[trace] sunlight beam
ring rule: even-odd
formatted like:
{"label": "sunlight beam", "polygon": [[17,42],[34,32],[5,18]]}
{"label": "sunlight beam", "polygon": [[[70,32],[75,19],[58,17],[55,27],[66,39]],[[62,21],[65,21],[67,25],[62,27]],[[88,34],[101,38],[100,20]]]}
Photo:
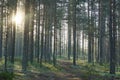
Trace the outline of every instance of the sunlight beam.
{"label": "sunlight beam", "polygon": [[16,23],[16,25],[21,25],[23,22],[23,16],[22,12],[17,12],[16,15],[13,15],[12,20],[12,21]]}

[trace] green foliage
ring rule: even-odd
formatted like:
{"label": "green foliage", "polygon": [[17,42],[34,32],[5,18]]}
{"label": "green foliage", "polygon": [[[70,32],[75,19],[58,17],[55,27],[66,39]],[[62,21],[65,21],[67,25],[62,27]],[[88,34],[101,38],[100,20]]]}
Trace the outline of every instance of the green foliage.
{"label": "green foliage", "polygon": [[32,71],[33,72],[38,72],[42,73],[49,72],[56,72],[62,69],[60,68],[62,67],[57,66],[59,65],[53,66],[53,64],[51,63],[43,62],[41,66],[39,66],[41,65],[36,62],[33,62],[33,64],[29,64],[28,70]]}
{"label": "green foliage", "polygon": [[57,67],[53,66],[53,64],[47,63],[43,63],[43,66],[50,70],[51,71],[58,71]]}
{"label": "green foliage", "polygon": [[91,80],[104,80],[100,78],[100,79],[99,78],[100,76],[99,71],[98,71],[96,66],[98,66],[92,63],[90,64],[88,64],[84,66],[85,73],[83,73],[85,74],[81,77],[86,78],[90,80]]}
{"label": "green foliage", "polygon": [[93,64],[87,64],[89,65],[85,66],[87,70],[88,75],[94,75],[98,72],[95,70],[95,65]]}
{"label": "green foliage", "polygon": [[8,72],[1,72],[0,75],[0,79],[3,80],[14,80],[12,79],[16,76],[12,73]]}
{"label": "green foliage", "polygon": [[109,79],[113,78],[118,79],[116,78],[120,79],[120,74],[113,74],[105,73],[104,76],[105,79]]}
{"label": "green foliage", "polygon": [[109,66],[111,66],[107,63],[103,63],[103,69],[101,69],[105,71],[103,72],[108,72],[109,70]]}

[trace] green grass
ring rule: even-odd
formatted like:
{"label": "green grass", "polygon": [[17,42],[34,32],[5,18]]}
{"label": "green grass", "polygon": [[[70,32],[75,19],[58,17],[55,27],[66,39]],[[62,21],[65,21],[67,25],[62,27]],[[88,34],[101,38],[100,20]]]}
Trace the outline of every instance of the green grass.
{"label": "green grass", "polygon": [[[72,64],[72,60],[59,60],[56,66],[52,66],[54,65],[51,63],[43,62],[41,67],[39,62],[38,64],[35,60],[32,64],[30,63],[28,63],[28,72],[36,73],[40,74],[38,73],[53,73],[57,74],[68,73],[68,72],[71,68],[71,73],[78,74],[80,73],[80,77],[84,78],[82,79],[85,80],[92,76],[93,77],[95,77],[91,80],[105,80],[101,78],[103,78],[107,79],[111,77],[111,75],[109,73],[109,65],[107,64],[100,65],[96,63],[93,64],[93,63],[88,64],[87,61],[83,60],[78,60],[77,62],[77,66],[73,66]],[[17,79],[18,80],[31,80],[33,79],[28,79],[28,76],[25,74],[21,72],[20,71],[22,70],[21,61],[20,59],[16,59],[15,61],[14,68],[16,70],[14,74],[15,74],[16,78],[15,76],[15,80]],[[0,69],[3,69],[4,67],[4,60],[1,60],[0,63]],[[64,67],[59,63],[62,62],[70,63],[70,65],[63,65],[65,66]],[[115,77],[119,77],[120,76],[120,72],[116,72],[116,73]],[[8,68],[12,66],[10,62],[8,62]],[[70,68],[67,70],[65,70],[65,68]],[[120,69],[119,66],[118,69]]]}
{"label": "green grass", "polygon": [[7,80],[14,80],[12,79],[16,76],[15,75],[14,73],[6,72],[1,72],[0,75],[0,79]]}

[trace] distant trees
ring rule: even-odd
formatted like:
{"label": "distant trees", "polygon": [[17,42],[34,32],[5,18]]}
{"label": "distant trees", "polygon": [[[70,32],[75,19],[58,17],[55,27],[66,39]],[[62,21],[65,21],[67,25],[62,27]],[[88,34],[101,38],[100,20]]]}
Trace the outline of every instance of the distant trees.
{"label": "distant trees", "polygon": [[[105,62],[108,62],[109,56],[108,52],[107,54],[109,44],[108,46],[109,41],[108,43],[108,37],[107,39],[108,35],[107,36],[108,32],[108,25],[107,24],[109,23],[105,23],[109,21],[107,21],[108,19],[108,15],[106,14],[110,11],[108,10],[109,6],[107,3],[109,2],[107,2],[103,0],[104,1],[100,0],[99,1],[99,19],[98,28],[99,32],[98,30],[99,34],[98,37],[99,35],[98,40],[98,50],[99,48],[98,54],[99,62],[101,65]],[[105,48],[106,47],[108,48]]]}
{"label": "distant trees", "polygon": [[[5,71],[7,71],[7,67],[8,59],[12,64],[13,65],[14,65],[14,61],[15,49],[15,33],[16,27],[14,22],[12,22],[12,18],[14,14],[15,15],[16,14],[17,6],[17,0],[12,2],[12,3],[8,1],[4,1],[4,0],[2,2],[3,6],[2,4],[2,9],[4,13],[4,16],[2,18],[2,30],[1,30],[3,34],[2,33],[3,38],[2,36],[1,39],[4,43],[5,44],[1,44],[4,46],[4,50],[5,62]],[[1,50],[3,50],[3,47],[1,47]],[[3,13],[2,14],[3,16]],[[2,52],[1,53],[2,55]]]}
{"label": "distant trees", "polygon": [[[29,57],[30,55],[29,59],[31,63],[33,63],[34,57],[34,26],[35,22],[34,24],[35,14],[35,0],[31,0],[30,7],[30,17],[29,30]],[[39,23],[40,23],[40,22],[39,21]],[[38,24],[38,26],[39,26],[39,25]],[[38,28],[38,30],[39,30],[39,29]],[[39,48],[39,47],[38,46],[38,48]],[[38,52],[39,52],[39,51],[38,50]],[[38,56],[39,56],[39,55],[38,54]]]}

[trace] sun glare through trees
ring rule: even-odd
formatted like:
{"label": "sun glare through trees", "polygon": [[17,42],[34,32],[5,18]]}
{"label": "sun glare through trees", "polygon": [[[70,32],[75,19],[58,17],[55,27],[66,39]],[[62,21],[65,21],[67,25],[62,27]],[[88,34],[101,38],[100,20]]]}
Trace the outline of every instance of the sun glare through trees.
{"label": "sun glare through trees", "polygon": [[22,12],[18,11],[14,17],[13,15],[13,21],[17,24],[15,25],[19,25],[23,23],[24,21],[24,16]]}
{"label": "sun glare through trees", "polygon": [[0,80],[120,80],[120,0],[0,0]]}

